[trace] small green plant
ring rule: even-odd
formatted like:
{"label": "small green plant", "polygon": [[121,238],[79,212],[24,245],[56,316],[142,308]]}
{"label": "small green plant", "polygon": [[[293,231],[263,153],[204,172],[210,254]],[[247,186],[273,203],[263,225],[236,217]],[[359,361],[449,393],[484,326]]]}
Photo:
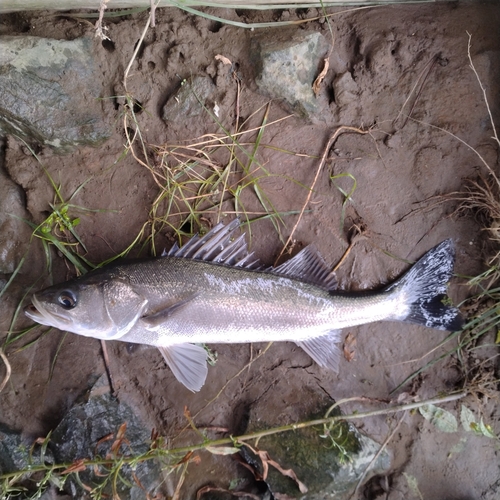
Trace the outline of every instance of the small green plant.
{"label": "small green plant", "polygon": [[[208,215],[213,214],[218,219],[229,213],[242,214],[245,223],[264,218],[270,218],[280,236],[284,215],[295,213],[295,211],[280,212],[273,203],[271,193],[267,193],[261,182],[277,176],[267,170],[258,159],[258,149],[265,146],[262,142],[265,129],[281,121],[267,122],[269,105],[265,108],[261,124],[254,128],[245,129],[248,120],[242,124],[235,133],[230,133],[217,121],[222,133],[205,135],[197,140],[179,145],[156,146],[155,150],[160,160],[160,167],[152,171],[160,190],[159,194],[154,202],[150,213],[152,224],[152,244],[154,240],[154,235],[166,228],[173,229],[178,240],[186,233],[185,228],[198,227],[203,227]],[[249,197],[252,193],[261,209],[250,209],[247,205],[255,205]],[[279,175],[284,181],[295,182],[294,179]],[[247,137],[253,135],[253,140],[244,141]]]}
{"label": "small green plant", "polygon": [[[176,493],[178,498],[183,479],[189,463],[201,461],[200,451],[204,451],[217,455],[231,455],[239,452],[240,447],[251,442],[258,443],[262,437],[313,427],[323,426],[327,429],[335,429],[340,422],[346,426],[348,422],[378,415],[386,415],[427,406],[437,405],[462,398],[465,394],[461,393],[433,399],[344,415],[329,416],[334,409],[359,397],[339,401],[329,409],[324,418],[295,423],[238,436],[232,436],[211,441],[195,426],[189,411],[185,411],[185,416],[198,439],[198,443],[176,448],[169,448],[165,439],[156,435],[152,436],[148,450],[137,454],[127,446],[126,433],[126,423],[122,424],[113,435],[103,438],[111,444],[105,456],[84,457],[70,463],[55,463],[47,454],[50,436],[36,440],[29,452],[26,466],[20,470],[9,471],[0,473],[0,497],[9,500],[22,494],[25,499],[36,500],[50,484],[62,489],[71,476],[94,500],[112,497],[119,500],[119,490],[130,486],[123,474],[126,467],[133,472],[139,464],[150,461],[157,461],[166,473],[180,471]],[[82,480],[83,472],[90,473],[93,484]],[[266,457],[267,462],[282,471],[280,465]],[[144,492],[147,499],[150,493]],[[252,449],[258,449],[256,443]],[[267,452],[261,451],[263,457]]]}

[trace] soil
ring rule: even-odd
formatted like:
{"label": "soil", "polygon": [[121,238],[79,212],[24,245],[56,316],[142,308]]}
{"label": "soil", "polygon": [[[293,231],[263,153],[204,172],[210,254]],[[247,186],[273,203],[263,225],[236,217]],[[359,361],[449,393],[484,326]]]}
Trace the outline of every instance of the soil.
{"label": "soil", "polygon": [[[265,130],[258,159],[272,175],[261,184],[279,212],[299,211],[305,203],[327,141],[340,126],[358,127],[369,134],[344,131],[332,146],[306,210],[294,232],[292,254],[312,241],[331,265],[340,261],[358,227],[362,233],[337,271],[340,288],[351,290],[373,289],[392,280],[427,250],[444,239],[453,238],[457,251],[456,274],[473,276],[483,269],[484,237],[477,219],[469,213],[457,214],[455,203],[437,203],[439,196],[462,189],[464,180],[486,170],[477,153],[493,168],[498,169],[498,153],[483,93],[468,60],[468,32],[472,35],[470,53],[486,93],[494,120],[500,120],[500,6],[495,3],[442,2],[333,12],[329,28],[324,18],[295,26],[295,32],[320,31],[331,42],[329,68],[317,98],[321,112],[309,119],[293,115]],[[290,343],[275,343],[259,358],[265,344],[211,345],[218,357],[202,390],[194,395],[178,383],[155,348],[136,349],[119,342],[108,342],[109,367],[117,397],[133,406],[147,424],[176,443],[190,441],[190,433],[177,437],[186,424],[185,407],[196,417],[196,425],[233,434],[240,432],[248,415],[275,425],[301,421],[327,396],[333,400],[359,396],[386,401],[404,394],[424,399],[462,387],[474,360],[448,356],[393,393],[405,378],[452,346],[438,347],[448,333],[407,324],[377,323],[345,330],[354,340],[338,375],[316,366],[303,350]],[[173,144],[219,130],[210,116],[163,121],[162,107],[191,75],[209,75],[217,86],[221,121],[228,130],[234,130],[236,115],[258,127],[270,97],[259,94],[249,54],[252,39],[263,32],[244,30],[169,8],[156,11],[156,27],[149,30],[129,75],[128,88],[138,103],[138,125],[148,145]],[[86,181],[71,203],[97,212],[78,212],[82,220],[77,229],[92,262],[99,262],[127,248],[146,221],[159,188],[150,172],[125,151],[123,75],[146,22],[147,12],[107,21],[109,42],[93,41],[103,84],[103,108],[115,128],[112,137],[98,149],[83,147],[68,155],[56,155],[46,148],[37,153],[66,198]],[[442,433],[418,414],[406,413],[387,447],[393,452],[393,466],[386,478],[374,477],[360,492],[360,498],[418,499],[406,477],[415,477],[422,497],[458,500],[498,498],[500,467],[497,442],[470,434]],[[83,398],[105,368],[99,341],[53,330],[22,351],[17,345],[8,352],[13,375],[0,397],[1,423],[22,432],[27,440],[48,434],[75,402]],[[22,144],[9,137],[4,146],[7,174],[24,190],[29,217],[38,224],[48,215],[55,193],[37,161]],[[2,34],[70,39],[94,33],[90,23],[64,15],[22,13],[2,18]],[[8,330],[14,306],[31,284],[38,288],[73,277],[76,271],[55,253],[52,277],[46,276],[43,252],[34,241],[28,260],[3,301],[2,336]],[[273,264],[299,217],[286,214],[279,235],[268,218],[252,224],[250,246],[264,264]],[[200,465],[192,465],[181,496],[192,499],[200,486],[216,483],[223,470],[237,478],[245,474],[230,458],[205,455]],[[208,11],[244,23],[321,17],[316,9],[257,11]],[[499,432],[498,392],[478,387],[462,401]],[[379,416],[362,421],[361,430],[382,444],[401,416]],[[268,122],[290,115],[284,103],[276,100],[270,102]],[[470,293],[458,277],[451,286],[451,297],[457,303]],[[223,55],[236,65],[242,91],[228,68],[214,58]],[[249,213],[259,211],[258,199],[250,191],[242,198]],[[164,227],[155,241],[158,248],[171,246],[171,233]],[[352,78],[347,91],[334,95],[341,75]],[[349,192],[355,178],[356,188],[343,214],[343,192]],[[342,406],[345,413],[367,408],[356,402]],[[483,371],[479,380],[489,380],[495,375],[491,367]],[[493,357],[497,349],[491,346],[476,356]],[[209,213],[204,224],[214,224],[218,214]],[[165,488],[173,488],[175,477],[169,477]],[[16,330],[30,323],[19,318]],[[237,375],[252,358],[252,366]],[[452,411],[460,407],[453,403],[445,407]]]}

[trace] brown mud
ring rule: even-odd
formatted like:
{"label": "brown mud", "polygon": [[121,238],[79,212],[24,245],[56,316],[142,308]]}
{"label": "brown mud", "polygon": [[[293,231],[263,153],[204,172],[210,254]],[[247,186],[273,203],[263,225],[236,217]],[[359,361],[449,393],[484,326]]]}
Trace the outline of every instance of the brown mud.
{"label": "brown mud", "polygon": [[[456,205],[427,202],[430,198],[462,189],[464,178],[476,176],[483,167],[477,155],[456,138],[476,149],[494,169],[498,167],[498,155],[483,94],[468,61],[468,31],[471,35],[471,57],[486,89],[493,115],[499,120],[500,70],[500,7],[492,3],[455,2],[365,9],[331,17],[331,34],[324,19],[296,26],[298,32],[320,31],[330,43],[329,68],[317,98],[321,112],[309,120],[294,115],[266,129],[259,152],[259,162],[274,175],[263,180],[261,184],[279,212],[302,210],[328,140],[340,126],[356,127],[370,133],[343,132],[334,143],[305,211],[293,236],[293,253],[313,241],[329,263],[338,263],[357,227],[363,234],[337,271],[341,288],[353,290],[377,287],[395,278],[427,250],[447,237],[454,239],[457,250],[456,273],[469,276],[482,270],[483,239],[480,225],[469,215],[454,215]],[[275,343],[259,358],[266,346],[245,344],[211,346],[219,356],[202,391],[194,395],[178,383],[155,348],[131,349],[125,343],[109,342],[110,369],[117,396],[132,405],[148,425],[175,442],[189,442],[190,434],[174,439],[186,425],[183,408],[188,407],[199,426],[239,433],[247,416],[277,425],[303,420],[326,396],[333,400],[356,396],[387,400],[403,392],[423,399],[462,387],[465,368],[453,357],[444,358],[395,394],[390,394],[405,378],[449,347],[430,353],[448,334],[413,325],[378,323],[345,330],[355,339],[353,360],[343,359],[339,376],[320,368],[299,348],[290,343]],[[171,9],[157,9],[156,27],[149,30],[128,79],[128,89],[139,104],[138,125],[148,145],[173,144],[219,130],[210,115],[172,122],[161,120],[162,108],[187,77],[208,74],[216,84],[221,121],[231,131],[238,115],[258,127],[269,98],[258,93],[249,54],[252,38],[263,33],[229,26]],[[114,127],[113,135],[100,149],[83,148],[62,157],[45,148],[38,157],[67,197],[88,180],[71,203],[99,211],[82,213],[78,232],[88,249],[87,258],[97,263],[127,248],[146,221],[158,188],[149,172],[130,155],[120,158],[125,149],[123,77],[148,16],[144,13],[108,23],[110,42],[93,41],[104,88],[103,108]],[[407,414],[388,446],[395,458],[387,484],[378,477],[364,493],[364,498],[417,498],[402,473],[415,477],[423,498],[460,499],[494,499],[500,487],[497,448],[492,440],[470,436],[459,453],[450,452],[460,437],[440,432],[418,414]],[[13,372],[10,382],[0,396],[1,422],[33,438],[47,434],[105,370],[99,341],[53,331],[27,349],[8,353]],[[55,194],[39,164],[24,146],[9,137],[5,150],[8,175],[25,191],[27,211],[37,224],[46,217]],[[94,35],[91,24],[65,15],[10,15],[1,20],[1,33],[69,39]],[[250,247],[265,264],[274,263],[298,218],[287,214],[279,236],[268,219],[252,224]],[[193,498],[198,488],[216,479],[222,467],[237,477],[245,474],[227,458],[203,455],[201,464],[192,466],[182,497]],[[10,310],[25,289],[43,274],[45,260],[35,241],[30,258],[4,304]],[[310,8],[306,11],[222,12],[228,18],[253,22],[314,17],[322,13]],[[497,404],[483,394],[466,397],[465,403],[500,432]],[[399,417],[369,418],[360,425],[369,436],[383,444]],[[57,256],[53,277],[54,283],[74,276],[74,269]],[[290,111],[279,101],[271,101],[268,122],[285,117]],[[241,92],[228,67],[214,58],[221,54],[237,65]],[[458,278],[450,289],[456,303],[469,293]],[[243,199],[249,215],[262,207],[249,191]],[[343,191],[350,192],[354,178],[357,184],[342,221]],[[158,238],[157,247],[170,246],[172,239],[164,228]],[[1,318],[2,335],[9,327],[10,316]],[[38,289],[51,283],[46,275],[34,285]],[[388,494],[380,494],[379,480],[390,486]],[[346,413],[362,408],[354,404],[344,407]],[[218,214],[207,214],[208,221],[215,222]],[[250,367],[234,377],[254,358]]]}

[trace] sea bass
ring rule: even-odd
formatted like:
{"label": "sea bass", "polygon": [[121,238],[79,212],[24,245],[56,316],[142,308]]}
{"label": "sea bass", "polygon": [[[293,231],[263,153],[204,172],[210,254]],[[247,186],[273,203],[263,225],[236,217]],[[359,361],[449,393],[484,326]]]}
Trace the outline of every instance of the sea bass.
{"label": "sea bass", "polygon": [[165,256],[123,264],[115,264],[91,272],[79,278],[50,287],[34,294],[31,305],[25,309],[25,314],[38,323],[89,337],[157,346],[177,379],[192,391],[199,391],[207,378],[207,353],[200,343],[237,343],[271,341],[293,341],[302,348],[321,366],[337,371],[340,363],[340,329],[382,320],[410,322],[437,329],[455,331],[462,327],[462,319],[458,309],[450,305],[446,295],[447,284],[452,274],[454,262],[454,248],[451,240],[446,240],[429,251],[400,279],[378,292],[347,293],[336,290],[336,279],[319,253],[312,244],[280,266],[266,269],[260,267],[247,250],[244,234],[236,236],[240,221],[236,220],[227,225],[220,223],[204,236],[195,236],[181,247],[176,244]]}

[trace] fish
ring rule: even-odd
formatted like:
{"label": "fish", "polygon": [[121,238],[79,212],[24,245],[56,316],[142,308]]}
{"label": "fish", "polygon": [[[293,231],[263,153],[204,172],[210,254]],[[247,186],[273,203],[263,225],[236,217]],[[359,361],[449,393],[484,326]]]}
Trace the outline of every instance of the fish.
{"label": "fish", "polygon": [[129,262],[111,264],[74,279],[34,293],[31,304],[25,308],[25,315],[37,323],[88,337],[156,346],[179,382],[193,392],[200,391],[207,378],[207,352],[203,344],[294,341],[319,365],[338,373],[341,360],[341,329],[384,320],[413,323],[441,330],[458,331],[463,325],[462,315],[447,296],[447,286],[453,272],[455,253],[453,241],[449,238],[431,249],[399,279],[377,291],[349,292],[338,290],[336,278],[314,245],[307,246],[285,263],[275,267],[264,267],[248,250],[244,234],[239,234],[240,221],[236,219],[228,224],[219,223],[203,236],[195,235],[182,246],[176,244],[161,257],[133,260]]}

